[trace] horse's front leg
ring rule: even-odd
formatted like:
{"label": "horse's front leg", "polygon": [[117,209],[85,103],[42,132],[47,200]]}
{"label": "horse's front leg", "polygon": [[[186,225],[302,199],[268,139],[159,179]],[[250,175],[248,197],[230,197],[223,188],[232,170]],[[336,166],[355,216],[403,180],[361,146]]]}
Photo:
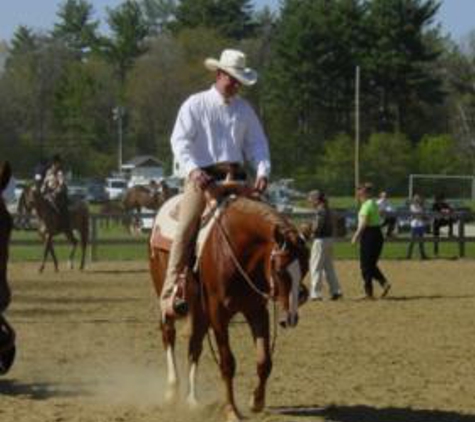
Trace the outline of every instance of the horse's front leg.
{"label": "horse's front leg", "polygon": [[214,319],[213,323],[213,327],[218,347],[220,359],[220,367],[222,378],[225,384],[226,404],[226,422],[238,422],[241,420],[241,416],[238,412],[234,397],[233,380],[236,369],[236,363],[230,347],[228,330],[229,318],[221,316]]}
{"label": "horse's front leg", "polygon": [[48,255],[51,252],[55,268],[56,273],[58,271],[57,262],[55,261],[55,257],[54,252],[52,249],[52,235],[48,233],[44,235],[43,242],[44,245],[43,256],[42,262],[40,266],[39,271],[41,274],[44,270],[45,266]]}
{"label": "horse's front leg", "polygon": [[162,341],[166,353],[167,365],[167,388],[165,394],[165,401],[169,403],[176,401],[178,396],[179,384],[178,376],[175,353],[176,330],[173,320],[161,321]]}
{"label": "horse's front leg", "polygon": [[58,260],[55,251],[53,241],[53,239],[51,239],[50,246],[50,253],[54,264],[55,270],[55,272],[58,272],[59,270]]}
{"label": "horse's front leg", "polygon": [[188,359],[189,363],[188,372],[188,387],[187,402],[189,406],[193,408],[198,406],[198,402],[196,392],[196,383],[198,364],[203,348],[203,340],[207,332],[209,324],[207,318],[200,309],[193,309],[197,307],[192,305],[190,314],[191,332],[189,342]]}
{"label": "horse's front leg", "polygon": [[260,412],[264,409],[265,405],[266,384],[272,369],[272,362],[270,350],[269,331],[269,314],[267,308],[263,307],[259,312],[255,312],[251,315],[246,315],[246,318],[251,328],[253,334],[257,356],[257,366],[258,384],[254,391],[250,401],[250,407],[253,412]]}

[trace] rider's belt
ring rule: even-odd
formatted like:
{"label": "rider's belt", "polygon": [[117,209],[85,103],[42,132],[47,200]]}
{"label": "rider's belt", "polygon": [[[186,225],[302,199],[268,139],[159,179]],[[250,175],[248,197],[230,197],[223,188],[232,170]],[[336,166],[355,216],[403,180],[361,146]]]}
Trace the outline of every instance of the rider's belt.
{"label": "rider's belt", "polygon": [[220,163],[210,166],[205,167],[201,170],[203,170],[211,177],[216,181],[220,181],[225,180],[228,176],[232,180],[239,180],[243,181],[247,179],[246,173],[243,167],[240,163]]}

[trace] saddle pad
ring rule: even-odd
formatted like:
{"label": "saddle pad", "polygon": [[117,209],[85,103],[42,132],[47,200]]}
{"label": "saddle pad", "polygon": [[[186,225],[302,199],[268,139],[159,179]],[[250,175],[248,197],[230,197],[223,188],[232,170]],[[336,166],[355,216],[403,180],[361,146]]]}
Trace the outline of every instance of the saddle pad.
{"label": "saddle pad", "polygon": [[[171,198],[165,202],[156,215],[153,225],[150,240],[150,246],[153,254],[154,249],[160,249],[166,251],[170,251],[177,227],[180,207],[183,194],[179,194]],[[222,211],[223,207],[219,205],[217,209],[206,208],[203,214],[213,213],[212,218],[206,218],[202,221],[196,245],[196,255],[199,259],[204,244],[214,224],[215,219],[219,216]]]}

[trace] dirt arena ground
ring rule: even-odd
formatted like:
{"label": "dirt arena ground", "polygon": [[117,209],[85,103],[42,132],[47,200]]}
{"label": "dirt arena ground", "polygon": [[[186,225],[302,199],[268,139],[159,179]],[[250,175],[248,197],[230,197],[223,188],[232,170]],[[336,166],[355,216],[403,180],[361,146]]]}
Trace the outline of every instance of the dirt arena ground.
{"label": "dirt arena ground", "polygon": [[[354,300],[360,293],[357,263],[353,261],[338,261],[337,268],[346,295],[342,302],[310,302],[302,308],[300,325],[292,331],[279,331],[272,375],[269,383],[266,413],[256,416],[248,412],[247,403],[254,384],[254,354],[247,326],[238,320],[232,330],[233,347],[238,361],[236,388],[238,403],[247,420],[271,422],[329,421],[336,422],[475,422],[475,260],[416,262],[394,261],[381,263],[394,285],[390,298],[369,303]],[[18,356],[12,371],[0,379],[0,422],[114,422],[223,421],[220,405],[222,391],[218,370],[206,345],[200,368],[199,383],[202,408],[191,413],[182,403],[171,407],[164,404],[165,361],[158,330],[156,301],[145,262],[128,263],[95,263],[83,273],[64,269],[56,275],[49,266],[43,275],[37,274],[37,264],[11,264],[9,271],[15,298],[7,315],[17,332]],[[180,361],[184,364],[186,351],[182,344],[178,351]],[[180,327],[180,338],[185,336],[185,327]]]}

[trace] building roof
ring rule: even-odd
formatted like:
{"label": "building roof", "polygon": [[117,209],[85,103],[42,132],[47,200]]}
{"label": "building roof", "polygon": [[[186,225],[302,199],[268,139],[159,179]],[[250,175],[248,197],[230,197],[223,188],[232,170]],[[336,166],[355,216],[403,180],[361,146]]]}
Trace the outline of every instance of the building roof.
{"label": "building roof", "polygon": [[133,167],[161,167],[163,166],[162,162],[155,157],[150,155],[143,155],[141,156],[137,156],[126,162],[125,165]]}

